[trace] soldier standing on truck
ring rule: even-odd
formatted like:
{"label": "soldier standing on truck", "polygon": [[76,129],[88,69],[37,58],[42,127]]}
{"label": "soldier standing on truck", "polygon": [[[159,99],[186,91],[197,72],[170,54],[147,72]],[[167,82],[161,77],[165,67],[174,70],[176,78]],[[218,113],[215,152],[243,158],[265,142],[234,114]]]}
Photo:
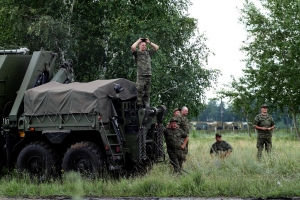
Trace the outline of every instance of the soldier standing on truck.
{"label": "soldier standing on truck", "polygon": [[267,153],[271,153],[272,145],[272,131],[275,127],[274,121],[271,115],[268,114],[268,106],[267,104],[263,104],[260,108],[261,109],[261,113],[256,116],[253,123],[254,127],[257,131],[257,144],[258,152],[257,156],[258,160],[260,160],[262,155],[263,148],[265,147],[265,151],[266,149]]}
{"label": "soldier standing on truck", "polygon": [[[137,67],[137,80],[136,84],[137,94],[137,107],[139,108],[146,107],[150,107],[150,102],[149,102],[151,87],[151,74],[152,76],[151,67],[151,57],[159,48],[159,46],[150,41],[148,38],[139,38],[131,47],[131,51],[133,52],[135,63],[136,61]],[[151,45],[152,48],[149,50],[147,50],[147,44]],[[139,49],[138,50],[136,49],[137,45],[139,45]]]}
{"label": "soldier standing on truck", "polygon": [[169,154],[170,161],[174,168],[174,172],[176,173],[180,173],[182,169],[182,164],[184,160],[184,150],[188,141],[188,135],[182,130],[178,128],[177,127],[177,122],[178,122],[177,118],[172,117],[174,118],[171,118],[169,128],[164,129],[165,143],[166,141],[168,156]]}

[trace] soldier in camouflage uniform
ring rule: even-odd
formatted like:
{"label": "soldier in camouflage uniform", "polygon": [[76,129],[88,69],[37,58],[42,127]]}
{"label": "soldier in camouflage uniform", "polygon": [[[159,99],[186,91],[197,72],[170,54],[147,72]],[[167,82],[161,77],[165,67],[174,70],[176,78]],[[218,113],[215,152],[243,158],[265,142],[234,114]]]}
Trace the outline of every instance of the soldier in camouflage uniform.
{"label": "soldier in camouflage uniform", "polygon": [[[180,117],[180,109],[179,108],[175,108],[173,111],[173,117],[177,119],[178,120],[179,120],[178,117]],[[168,129],[170,124],[169,125],[169,122],[166,126]],[[178,126],[179,128],[179,125]]]}
{"label": "soldier in camouflage uniform", "polygon": [[177,119],[173,117],[170,121],[170,125],[169,128],[164,129],[164,132],[165,140],[167,147],[167,151],[172,165],[173,165],[175,174],[176,173],[180,173],[182,168],[182,164],[184,160],[184,154],[183,150],[185,149],[188,139],[188,135],[183,131],[181,129],[177,128]]}
{"label": "soldier in camouflage uniform", "polygon": [[[137,94],[137,107],[141,108],[142,106],[148,107],[150,106],[149,97],[150,99],[151,83],[151,74],[152,76],[151,67],[151,57],[159,48],[156,44],[152,43],[148,38],[140,38],[131,46],[131,50],[133,53],[135,62],[137,63],[137,80],[136,84]],[[149,50],[147,50],[147,44],[151,45],[152,48]],[[139,45],[139,49],[138,50],[136,49],[137,45]]]}
{"label": "soldier in camouflage uniform", "polygon": [[271,152],[272,144],[272,131],[275,127],[274,121],[271,115],[268,114],[268,105],[264,104],[260,106],[261,112],[261,114],[258,114],[255,118],[253,123],[254,127],[257,131],[257,145],[258,151],[257,158],[260,159],[262,155],[263,148],[265,147],[265,150],[269,153]]}
{"label": "soldier in camouflage uniform", "polygon": [[[187,116],[188,114],[188,108],[185,106],[183,106],[181,110],[181,115],[177,117],[178,121],[178,125],[180,129],[181,129],[187,133],[188,136],[189,134],[189,128],[188,124],[189,124]],[[188,142],[184,151],[185,155],[184,161],[185,159],[186,161],[186,156],[188,153]]]}
{"label": "soldier in camouflage uniform", "polygon": [[179,117],[181,115],[180,110],[179,108],[175,108],[173,111],[173,117]]}
{"label": "soldier in camouflage uniform", "polygon": [[230,155],[233,149],[231,145],[227,142],[223,140],[221,134],[217,133],[215,136],[216,142],[211,146],[210,150],[210,154],[212,157],[217,156],[222,157],[220,158],[224,158],[229,155]]}

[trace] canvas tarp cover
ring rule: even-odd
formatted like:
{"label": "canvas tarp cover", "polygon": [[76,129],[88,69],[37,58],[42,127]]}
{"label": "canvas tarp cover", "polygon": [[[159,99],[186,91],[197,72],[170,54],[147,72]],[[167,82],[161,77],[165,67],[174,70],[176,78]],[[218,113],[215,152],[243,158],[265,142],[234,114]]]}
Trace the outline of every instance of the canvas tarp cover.
{"label": "canvas tarp cover", "polygon": [[109,118],[114,113],[114,109],[111,104],[111,98],[117,97],[114,88],[116,83],[125,89],[119,95],[120,100],[126,100],[137,96],[135,83],[119,77],[119,79],[99,80],[87,83],[82,83],[76,82],[68,84],[63,84],[55,82],[51,82],[31,89],[25,92],[24,101],[24,116],[36,116],[51,115],[64,114],[87,113],[100,112],[103,120],[107,122]]}

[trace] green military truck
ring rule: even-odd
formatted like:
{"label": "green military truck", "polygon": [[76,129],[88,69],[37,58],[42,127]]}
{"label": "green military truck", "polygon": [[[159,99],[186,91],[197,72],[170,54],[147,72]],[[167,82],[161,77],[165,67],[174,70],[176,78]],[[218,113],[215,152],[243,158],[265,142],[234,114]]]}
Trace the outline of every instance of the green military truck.
{"label": "green military truck", "polygon": [[107,80],[98,80],[87,83],[73,82],[73,70],[71,61],[66,61],[60,65],[58,72],[54,74],[55,53],[41,50],[35,52],[31,55],[19,55],[0,52],[0,75],[0,109],[2,120],[0,141],[1,149],[1,163],[11,168],[16,167],[18,171],[27,173],[33,177],[37,177],[42,180],[59,174],[63,172],[75,171],[88,176],[98,176],[108,172],[121,173],[142,170],[146,169],[155,162],[164,159],[162,124],[166,111],[166,106],[161,106],[137,109],[136,104],[136,94],[135,83],[122,78]]}

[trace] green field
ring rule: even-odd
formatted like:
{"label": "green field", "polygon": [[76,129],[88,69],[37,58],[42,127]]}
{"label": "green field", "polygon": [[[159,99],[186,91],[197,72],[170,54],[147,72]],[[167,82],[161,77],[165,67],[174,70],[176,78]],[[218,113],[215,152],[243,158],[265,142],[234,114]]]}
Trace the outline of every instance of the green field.
{"label": "green field", "polygon": [[256,137],[254,133],[251,139],[244,133],[228,133],[223,134],[223,139],[230,143],[234,149],[232,154],[227,158],[223,160],[210,158],[209,149],[214,140],[214,134],[207,134],[194,131],[190,134],[189,153],[186,164],[184,162],[184,168],[188,173],[184,173],[180,175],[173,174],[168,159],[164,162],[154,165],[152,170],[146,176],[130,178],[122,178],[119,180],[85,180],[81,178],[76,173],[64,175],[61,180],[51,180],[46,183],[35,183],[27,178],[21,178],[15,173],[8,175],[2,175],[0,182],[0,196],[4,197],[55,197],[53,196],[76,197],[238,197],[243,198],[250,197],[254,198],[279,197],[291,197],[300,196],[300,164],[299,166],[300,154],[299,147],[300,143],[290,134],[276,132],[273,137],[273,146],[272,153],[268,156],[264,151],[262,161],[257,161],[256,156],[257,151],[256,146]]}

